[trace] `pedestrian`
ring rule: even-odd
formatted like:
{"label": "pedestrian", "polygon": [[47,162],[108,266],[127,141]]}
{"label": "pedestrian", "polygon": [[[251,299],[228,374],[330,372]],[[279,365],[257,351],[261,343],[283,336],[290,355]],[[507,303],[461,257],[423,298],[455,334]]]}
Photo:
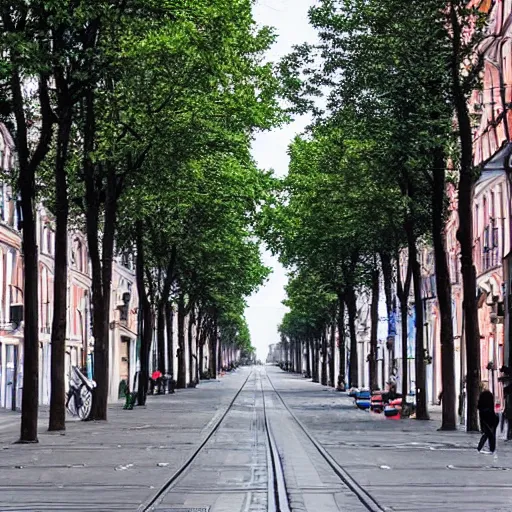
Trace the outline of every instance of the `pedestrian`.
{"label": "pedestrian", "polygon": [[[482,432],[482,436],[478,445],[478,451],[482,453],[494,453],[496,448],[496,432],[499,422],[499,418],[494,409],[494,396],[490,390],[484,390],[480,395],[478,402],[478,406],[480,422],[480,427]],[[488,440],[490,452],[483,452],[482,449],[486,442]]]}

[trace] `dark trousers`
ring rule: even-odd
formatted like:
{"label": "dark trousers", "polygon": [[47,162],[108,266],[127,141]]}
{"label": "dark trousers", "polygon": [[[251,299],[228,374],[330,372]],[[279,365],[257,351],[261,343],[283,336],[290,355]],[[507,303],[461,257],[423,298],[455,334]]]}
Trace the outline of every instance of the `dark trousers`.
{"label": "dark trousers", "polygon": [[490,427],[487,423],[481,422],[482,432],[482,436],[479,442],[478,447],[478,451],[482,450],[484,445],[487,440],[489,441],[489,448],[491,452],[494,452],[496,447],[496,434],[497,426]]}

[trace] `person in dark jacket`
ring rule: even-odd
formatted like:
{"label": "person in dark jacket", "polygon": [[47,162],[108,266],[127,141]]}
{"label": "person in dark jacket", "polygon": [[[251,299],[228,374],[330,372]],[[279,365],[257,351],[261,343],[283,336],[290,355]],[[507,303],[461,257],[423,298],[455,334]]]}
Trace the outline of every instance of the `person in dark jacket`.
{"label": "person in dark jacket", "polygon": [[490,452],[494,453],[496,446],[496,432],[499,422],[499,418],[495,411],[494,400],[494,396],[489,390],[485,390],[480,395],[478,403],[479,416],[480,420],[480,427],[482,432],[482,436],[478,445],[478,451],[481,451],[488,439]]}

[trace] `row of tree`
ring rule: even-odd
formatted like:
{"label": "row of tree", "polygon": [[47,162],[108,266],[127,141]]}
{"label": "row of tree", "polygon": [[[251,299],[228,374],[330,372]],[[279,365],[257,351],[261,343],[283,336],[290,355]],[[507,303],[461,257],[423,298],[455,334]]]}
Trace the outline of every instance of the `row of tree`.
{"label": "row of tree", "polygon": [[[363,288],[371,293],[370,383],[373,390],[377,387],[377,335],[379,282],[383,280],[388,316],[394,311],[396,296],[401,310],[402,346],[402,364],[402,395],[407,397],[407,316],[410,293],[414,294],[416,324],[424,324],[418,246],[423,240],[433,243],[441,326],[443,429],[456,429],[454,354],[450,279],[444,227],[447,213],[446,180],[452,179],[458,184],[459,238],[464,297],[464,326],[467,362],[468,430],[478,429],[477,406],[480,382],[480,344],[476,298],[476,282],[472,251],[472,190],[478,174],[473,167],[471,121],[467,105],[469,93],[477,86],[486,42],[484,37],[485,21],[480,12],[462,0],[323,0],[310,11],[310,23],[317,29],[318,43],[301,45],[281,63],[281,76],[294,110],[314,113],[314,122],[305,135],[294,140],[290,147],[290,172],[280,185],[277,206],[264,210],[263,235],[290,271],[287,305],[291,308],[280,327],[283,337],[305,347],[313,362],[312,377],[327,385],[327,375],[334,375],[334,359],[336,336],[339,332],[339,386],[361,384],[357,361],[356,310],[357,295]],[[416,329],[415,360],[417,419],[428,419],[423,329]],[[349,345],[348,382],[345,365],[345,344]],[[406,271],[401,271],[401,257],[406,252]],[[345,341],[345,319],[348,319],[348,337]],[[320,356],[322,361],[320,376],[316,375]]]}
{"label": "row of tree", "polygon": [[271,66],[262,62],[262,55],[275,38],[269,29],[254,26],[250,0],[100,0],[93,2],[78,0],[13,1],[0,3],[0,116],[14,134],[18,162],[12,182],[19,192],[22,213],[24,272],[24,369],[21,442],[37,442],[38,388],[38,260],[35,207],[42,199],[54,213],[56,230],[51,376],[50,430],[65,429],[64,359],[66,339],[68,228],[78,226],[86,232],[92,273],[92,318],[95,389],[92,418],[106,420],[109,368],[109,319],[113,257],[124,252],[134,252],[141,313],[141,371],[139,401],[144,404],[148,375],[150,346],[156,317],[159,370],[175,372],[166,363],[165,336],[172,336],[173,307],[178,313],[178,386],[186,381],[184,317],[188,316],[196,327],[200,348],[209,340],[211,372],[215,377],[220,346],[250,348],[250,338],[243,316],[246,298],[266,277],[268,270],[262,264],[254,237],[256,214],[271,191],[271,177],[257,169],[249,153],[253,131],[270,128],[284,119],[276,100],[278,81]]}

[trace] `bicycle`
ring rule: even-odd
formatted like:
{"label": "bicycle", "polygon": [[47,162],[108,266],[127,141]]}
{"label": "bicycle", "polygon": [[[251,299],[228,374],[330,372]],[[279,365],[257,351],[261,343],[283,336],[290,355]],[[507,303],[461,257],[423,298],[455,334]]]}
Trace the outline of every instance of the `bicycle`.
{"label": "bicycle", "polygon": [[73,416],[78,416],[83,421],[87,420],[91,412],[92,406],[92,393],[96,385],[95,381],[89,379],[74,365],[71,370],[70,385],[67,395],[66,408]]}

